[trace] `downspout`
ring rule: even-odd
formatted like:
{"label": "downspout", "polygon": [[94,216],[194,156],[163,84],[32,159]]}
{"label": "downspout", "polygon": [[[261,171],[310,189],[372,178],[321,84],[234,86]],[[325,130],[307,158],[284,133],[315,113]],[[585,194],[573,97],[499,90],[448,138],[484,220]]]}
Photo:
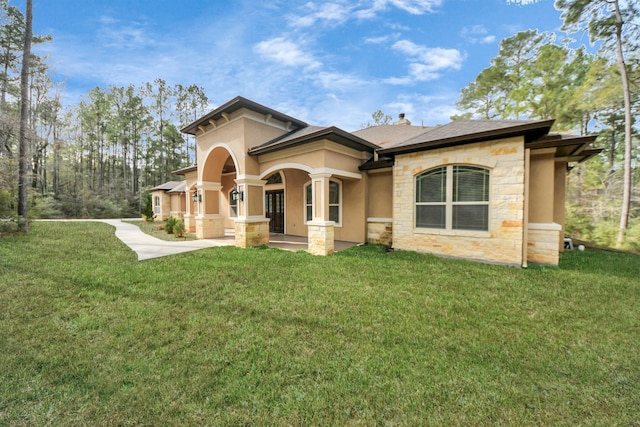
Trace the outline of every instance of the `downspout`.
{"label": "downspout", "polygon": [[530,171],[530,150],[528,147],[525,151],[525,157],[524,192],[523,222],[522,254],[522,268],[527,268],[528,266],[527,260],[528,256],[528,228],[529,206],[529,193]]}

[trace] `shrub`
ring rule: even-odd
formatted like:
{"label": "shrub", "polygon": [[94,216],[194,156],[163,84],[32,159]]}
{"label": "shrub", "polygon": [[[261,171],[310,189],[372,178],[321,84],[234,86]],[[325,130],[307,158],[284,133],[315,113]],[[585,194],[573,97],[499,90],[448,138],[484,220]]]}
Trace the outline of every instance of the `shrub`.
{"label": "shrub", "polygon": [[185,225],[183,220],[179,218],[177,219],[176,219],[174,224],[173,227],[173,232],[176,237],[181,237],[184,235],[185,229]]}
{"label": "shrub", "polygon": [[176,218],[172,216],[169,216],[169,217],[165,219],[165,230],[168,234],[172,234],[173,233],[173,229],[176,221]]}
{"label": "shrub", "polygon": [[152,198],[151,194],[147,193],[145,200],[145,204],[143,209],[142,212],[142,216],[146,222],[152,222],[154,221],[156,216],[153,209]]}

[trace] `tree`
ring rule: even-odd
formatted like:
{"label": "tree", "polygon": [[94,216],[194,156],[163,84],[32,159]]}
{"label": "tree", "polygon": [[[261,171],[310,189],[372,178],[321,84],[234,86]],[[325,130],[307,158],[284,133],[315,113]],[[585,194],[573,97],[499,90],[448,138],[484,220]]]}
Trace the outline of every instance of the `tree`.
{"label": "tree", "polygon": [[373,120],[373,124],[370,122],[361,125],[361,129],[363,129],[375,126],[386,125],[390,124],[392,120],[392,116],[385,114],[382,110],[378,110],[371,114]]}
{"label": "tree", "polygon": [[564,21],[563,29],[570,33],[584,30],[588,31],[592,42],[603,41],[602,49],[609,50],[614,46],[617,63],[619,67],[621,84],[623,89],[625,118],[625,141],[623,193],[617,242],[617,246],[621,246],[624,242],[625,232],[629,222],[629,216],[632,186],[631,173],[632,141],[632,125],[631,96],[629,80],[625,58],[625,48],[631,51],[635,46],[628,46],[631,40],[637,41],[638,27],[627,25],[632,17],[637,16],[638,12],[637,8],[631,0],[624,3],[624,10],[618,0],[556,0],[556,7],[564,12],[561,17]]}
{"label": "tree", "polygon": [[29,233],[28,213],[27,194],[28,190],[27,179],[28,131],[29,99],[29,67],[31,50],[32,34],[32,0],[26,0],[26,18],[24,44],[21,75],[21,98],[19,144],[19,186],[18,209],[18,214],[21,218],[21,228],[23,232]]}
{"label": "tree", "polygon": [[461,117],[455,117],[452,119],[461,118],[470,119],[474,113],[483,119],[487,120],[504,116],[504,111],[505,93],[507,90],[504,83],[505,77],[504,71],[492,66],[482,70],[475,80],[466,87],[461,90],[460,98],[456,103],[457,107],[470,113]]}

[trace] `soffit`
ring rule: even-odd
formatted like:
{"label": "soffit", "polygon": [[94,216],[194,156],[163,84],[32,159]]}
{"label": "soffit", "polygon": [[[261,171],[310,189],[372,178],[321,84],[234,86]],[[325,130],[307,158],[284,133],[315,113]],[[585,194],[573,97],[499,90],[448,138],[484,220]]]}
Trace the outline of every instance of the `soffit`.
{"label": "soffit", "polygon": [[207,127],[210,123],[221,119],[243,108],[263,114],[268,120],[272,118],[299,128],[307,126],[305,122],[245,98],[238,96],[187,125],[180,130],[184,133],[195,135],[198,131],[200,126]]}

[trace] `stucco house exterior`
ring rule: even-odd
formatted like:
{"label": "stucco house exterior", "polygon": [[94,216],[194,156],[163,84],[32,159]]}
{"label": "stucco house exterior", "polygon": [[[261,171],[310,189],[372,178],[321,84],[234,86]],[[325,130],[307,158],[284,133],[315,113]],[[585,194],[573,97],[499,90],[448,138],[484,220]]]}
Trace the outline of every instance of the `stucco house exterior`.
{"label": "stucco house exterior", "polygon": [[[563,247],[566,174],[571,163],[584,161],[601,151],[589,147],[595,138],[562,135],[550,132],[554,120],[516,121],[455,121],[443,126],[432,127],[414,126],[402,115],[396,124],[371,127],[350,133],[335,127],[312,126],[300,120],[242,97],[236,97],[181,129],[196,137],[198,164],[175,172],[185,177],[181,187],[155,188],[154,195],[169,196],[171,202],[160,210],[184,217],[186,228],[201,238],[223,237],[226,229],[234,229],[236,246],[245,247],[267,244],[271,232],[308,237],[308,251],[319,256],[334,253],[334,241],[381,243],[394,248],[524,267],[529,262],[557,265]],[[180,196],[174,200],[176,189]]]}
{"label": "stucco house exterior", "polygon": [[152,197],[153,208],[156,220],[164,220],[170,216],[182,218],[186,209],[186,186],[184,181],[170,181],[150,189]]}

